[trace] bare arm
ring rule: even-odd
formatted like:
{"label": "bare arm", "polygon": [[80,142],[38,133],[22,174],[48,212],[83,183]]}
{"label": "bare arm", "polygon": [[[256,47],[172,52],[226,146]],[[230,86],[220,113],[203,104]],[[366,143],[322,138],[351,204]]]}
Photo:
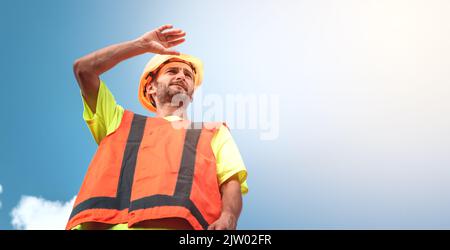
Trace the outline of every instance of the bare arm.
{"label": "bare arm", "polygon": [[235,230],[237,226],[237,222],[242,208],[242,197],[240,185],[236,174],[224,183],[220,186],[222,197],[222,212],[220,218],[208,227],[209,230]]}
{"label": "bare arm", "polygon": [[174,29],[162,32],[173,27],[170,25],[165,25],[146,33],[137,39],[106,47],[91,53],[78,59],[74,63],[73,68],[75,76],[84,98],[91,109],[95,114],[98,91],[100,83],[99,76],[121,62],[127,59],[147,52],[161,54],[172,54],[177,55],[180,53],[169,49],[185,41],[185,32],[179,29]]}

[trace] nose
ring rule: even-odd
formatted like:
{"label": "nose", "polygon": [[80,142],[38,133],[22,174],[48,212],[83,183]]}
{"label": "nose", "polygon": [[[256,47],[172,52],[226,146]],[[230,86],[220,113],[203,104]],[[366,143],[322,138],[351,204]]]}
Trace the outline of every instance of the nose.
{"label": "nose", "polygon": [[175,79],[177,80],[184,79],[182,80],[186,81],[186,74],[185,76],[184,72],[180,71],[176,74]]}

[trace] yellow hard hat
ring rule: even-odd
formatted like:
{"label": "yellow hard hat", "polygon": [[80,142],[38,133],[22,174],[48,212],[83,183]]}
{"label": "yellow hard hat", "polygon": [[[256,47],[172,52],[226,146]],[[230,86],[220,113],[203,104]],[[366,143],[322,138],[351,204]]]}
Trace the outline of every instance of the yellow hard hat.
{"label": "yellow hard hat", "polygon": [[145,67],[140,79],[140,83],[138,91],[138,98],[142,105],[151,112],[156,112],[156,108],[149,99],[145,96],[146,85],[150,82],[157,72],[165,63],[173,61],[181,61],[189,64],[192,68],[195,74],[194,79],[195,88],[201,85],[203,78],[203,65],[200,59],[194,57],[186,54],[174,55],[163,55],[157,54],[149,60]]}

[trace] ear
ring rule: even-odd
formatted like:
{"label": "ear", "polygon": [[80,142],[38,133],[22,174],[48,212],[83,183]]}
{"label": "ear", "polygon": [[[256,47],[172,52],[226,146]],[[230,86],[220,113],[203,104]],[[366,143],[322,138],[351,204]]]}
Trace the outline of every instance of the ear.
{"label": "ear", "polygon": [[148,94],[152,95],[156,93],[156,89],[157,89],[155,85],[156,85],[154,81],[151,81],[151,82],[147,84],[146,89],[147,96]]}
{"label": "ear", "polygon": [[157,87],[155,86],[156,84],[156,82],[152,80],[151,82],[147,84],[146,89],[146,96],[152,104],[152,105],[156,107],[156,103],[155,98],[157,96],[153,97],[156,93]]}

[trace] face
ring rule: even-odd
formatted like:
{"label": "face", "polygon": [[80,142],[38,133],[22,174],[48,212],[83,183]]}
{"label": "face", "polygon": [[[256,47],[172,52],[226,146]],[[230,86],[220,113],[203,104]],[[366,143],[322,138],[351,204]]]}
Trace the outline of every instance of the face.
{"label": "face", "polygon": [[171,62],[164,65],[158,72],[157,76],[153,79],[151,84],[147,87],[147,97],[153,96],[153,97],[158,103],[162,104],[167,103],[171,103],[175,105],[180,105],[179,101],[184,102],[181,104],[186,105],[192,100],[192,96],[194,91],[194,73],[191,67],[185,63],[181,62]]}

